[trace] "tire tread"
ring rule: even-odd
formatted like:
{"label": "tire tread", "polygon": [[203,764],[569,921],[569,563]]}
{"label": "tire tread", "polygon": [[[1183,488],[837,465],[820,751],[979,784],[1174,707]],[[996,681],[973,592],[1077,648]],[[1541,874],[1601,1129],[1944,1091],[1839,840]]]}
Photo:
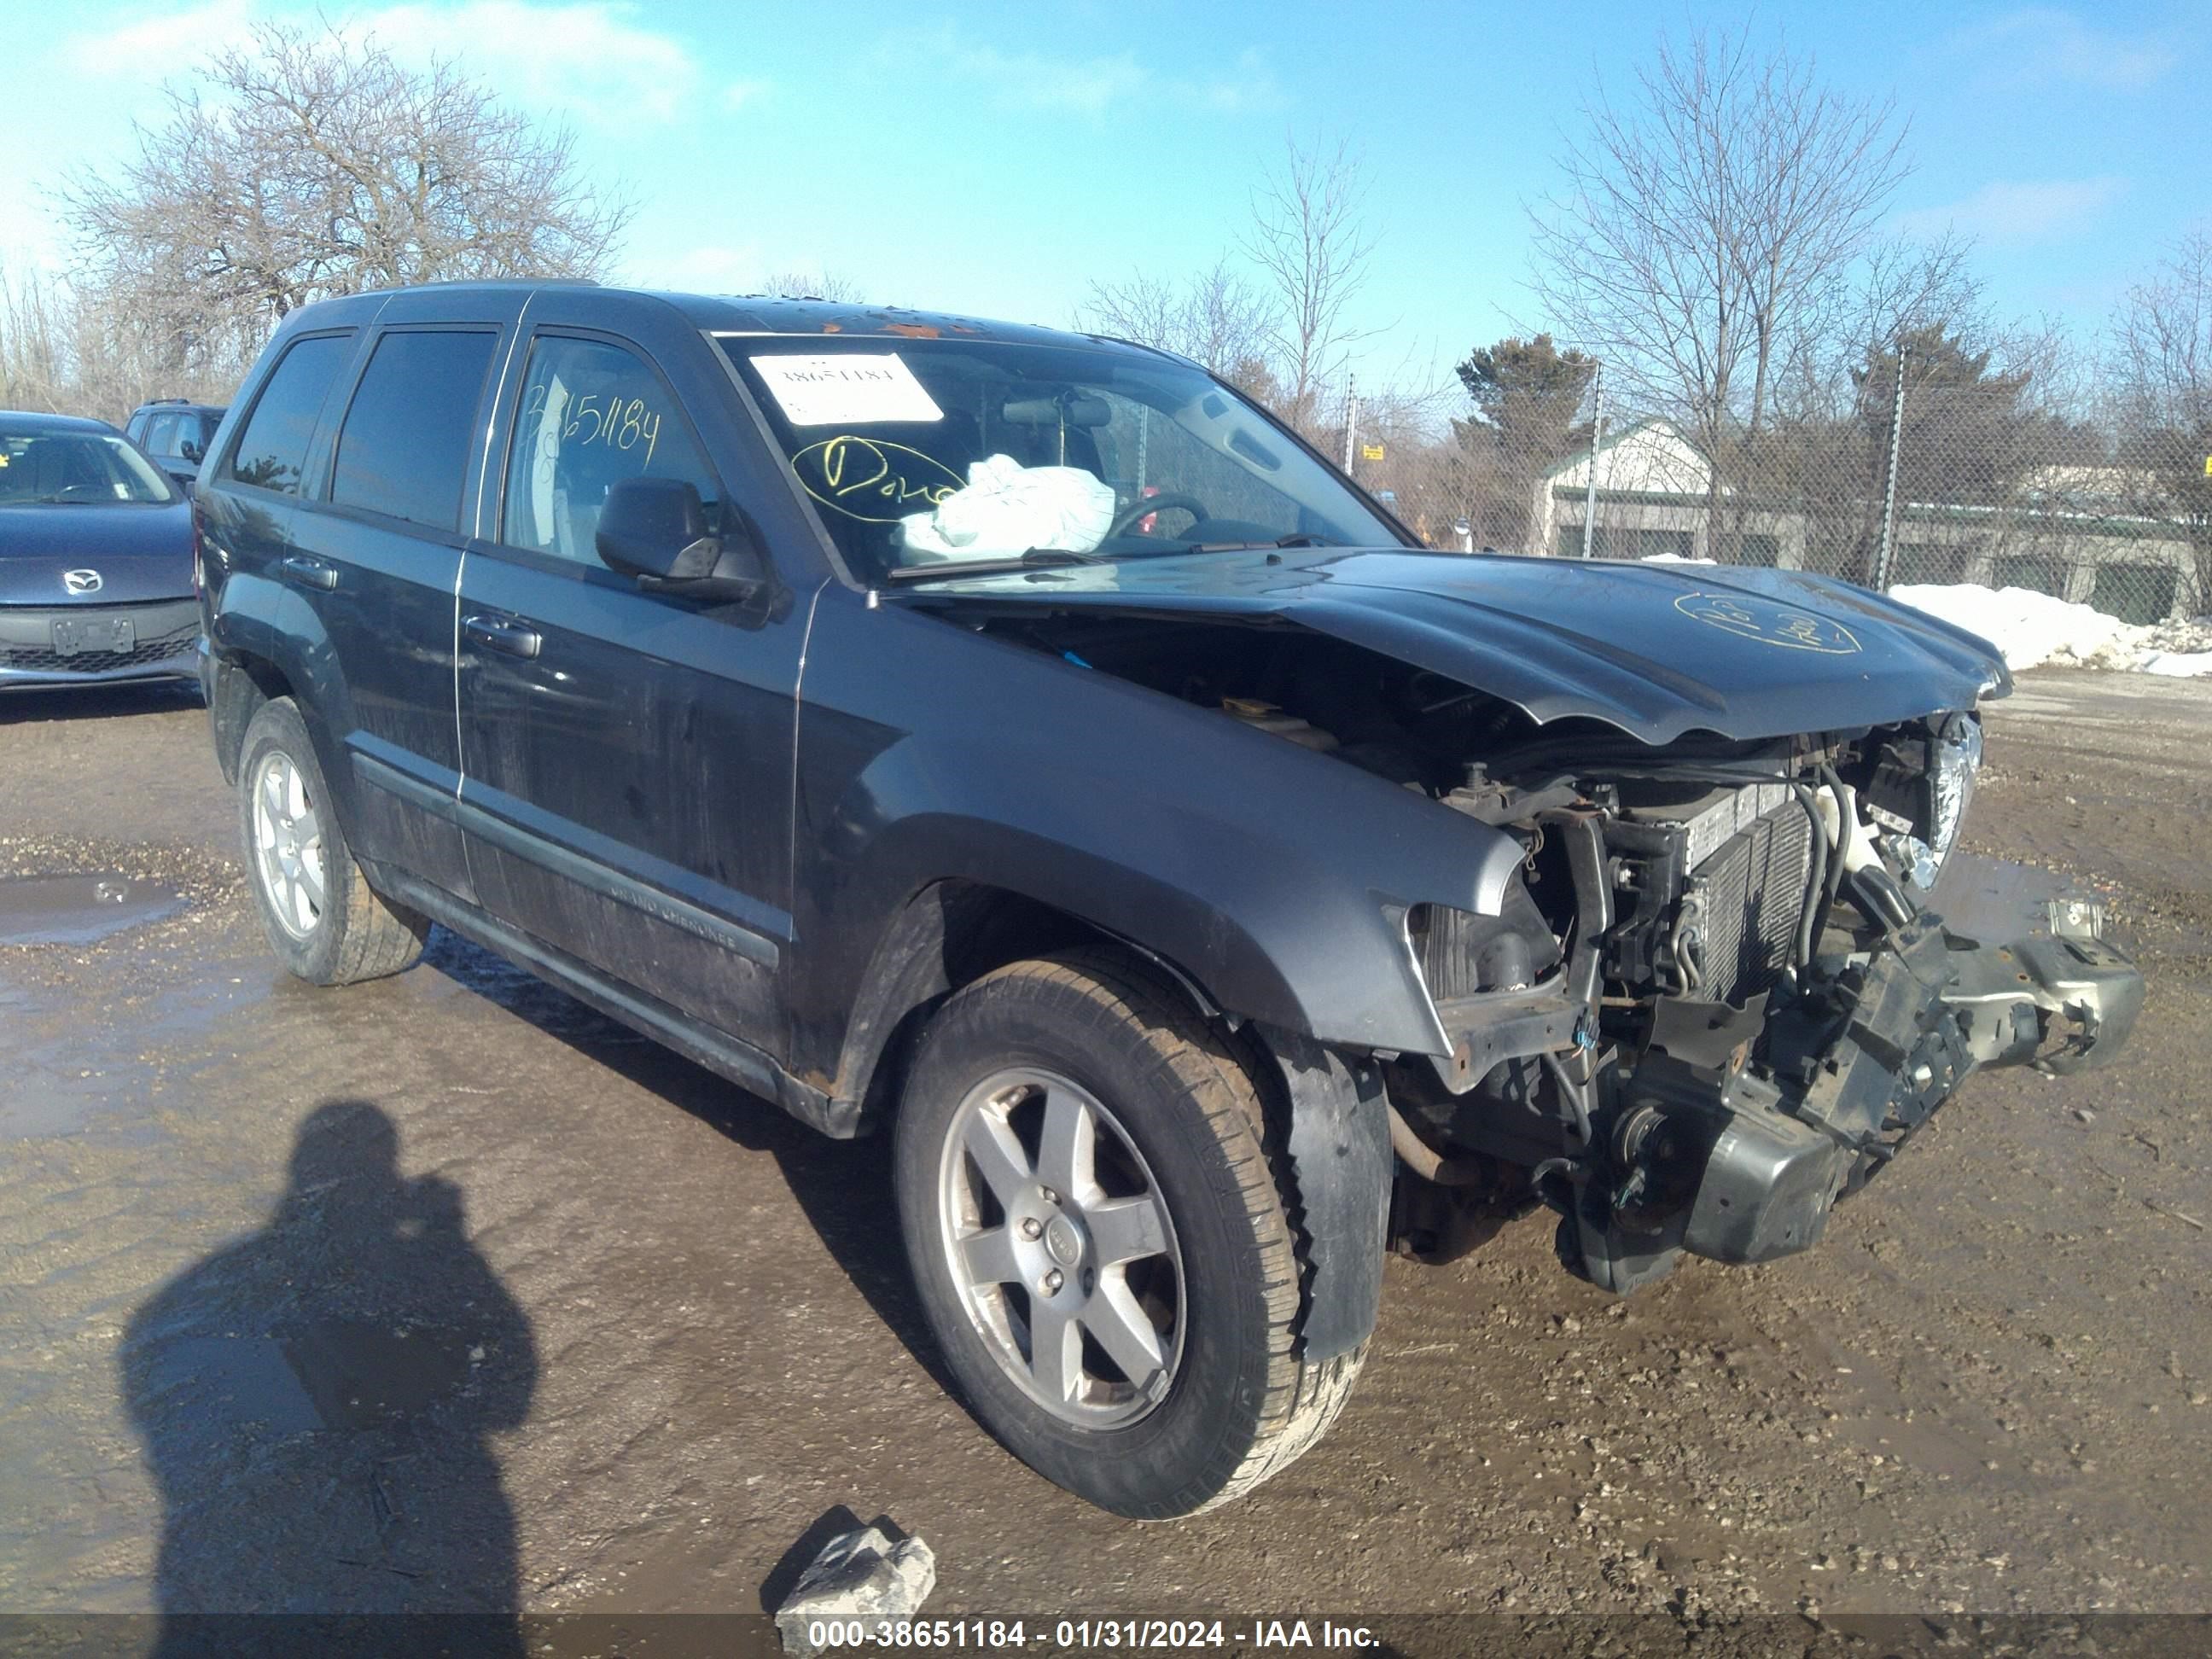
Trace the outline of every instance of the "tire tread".
{"label": "tire tread", "polygon": [[[291,973],[309,982],[325,987],[343,986],[395,975],[413,965],[422,954],[429,924],[426,916],[376,894],[354,857],[296,702],[286,697],[270,700],[257,710],[240,743],[240,800],[248,878],[263,915],[264,932]],[[251,788],[258,748],[273,739],[314,784],[324,825],[325,891],[337,901],[325,908],[316,937],[297,941],[284,933],[268,912],[253,853]]]}
{"label": "tire tread", "polygon": [[1226,1150],[1226,1162],[1261,1250],[1261,1285],[1267,1315],[1267,1374],[1255,1434],[1232,1460],[1198,1472],[1154,1519],[1197,1514],[1233,1501],[1282,1471],[1319,1441],[1347,1402],[1365,1359],[1366,1344],[1345,1355],[1310,1363],[1299,1357],[1302,1274],[1292,1194],[1285,1190],[1288,1159],[1271,1147],[1279,1137],[1250,1072],[1229,1045],[1173,992],[1107,951],[1077,950],[1052,957],[1015,963],[975,982],[987,995],[1020,994],[1030,985],[1049,983],[1081,996],[1093,1006],[1097,1024],[1133,1025],[1162,1056],[1158,1073],[1169,1076]]}

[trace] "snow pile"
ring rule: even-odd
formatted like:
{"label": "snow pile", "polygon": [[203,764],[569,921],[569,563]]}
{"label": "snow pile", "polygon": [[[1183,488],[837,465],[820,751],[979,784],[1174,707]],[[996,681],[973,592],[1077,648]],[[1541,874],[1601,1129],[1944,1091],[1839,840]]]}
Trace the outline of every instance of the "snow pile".
{"label": "snow pile", "polygon": [[2085,605],[2073,604],[2031,589],[1961,585],[1900,585],[1888,590],[1891,598],[1979,635],[1996,646],[2009,668],[2015,672],[2043,665],[2129,670],[2178,677],[2212,675],[2212,618],[2141,626],[2128,624]]}

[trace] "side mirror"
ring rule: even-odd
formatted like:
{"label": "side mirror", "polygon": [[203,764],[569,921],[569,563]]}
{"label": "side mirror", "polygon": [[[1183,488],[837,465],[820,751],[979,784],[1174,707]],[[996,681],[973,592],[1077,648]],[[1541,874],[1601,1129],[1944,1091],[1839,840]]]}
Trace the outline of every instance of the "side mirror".
{"label": "side mirror", "polygon": [[667,586],[702,597],[736,599],[751,597],[767,584],[767,563],[750,533],[733,513],[724,533],[716,533],[695,485],[681,479],[642,477],[621,480],[609,489],[593,537],[597,553],[608,568],[632,575],[648,586]]}

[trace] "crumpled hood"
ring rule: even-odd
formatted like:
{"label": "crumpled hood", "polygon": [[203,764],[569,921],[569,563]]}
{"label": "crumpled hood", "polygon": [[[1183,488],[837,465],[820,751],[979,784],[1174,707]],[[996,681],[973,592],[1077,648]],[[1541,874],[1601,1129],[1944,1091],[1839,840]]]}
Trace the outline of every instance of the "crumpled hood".
{"label": "crumpled hood", "polygon": [[1292,623],[1462,682],[1515,704],[1540,723],[1575,716],[1599,719],[1655,744],[1702,729],[1738,740],[1887,724],[1942,711],[1972,708],[1979,697],[2008,694],[2011,683],[1999,653],[1980,637],[1873,592],[1805,572],[1672,562],[1622,562],[1392,550],[1226,552],[942,580],[913,591],[916,601],[958,608],[1017,606]]}
{"label": "crumpled hood", "polygon": [[[0,507],[0,605],[108,605],[192,597],[191,507],[182,501],[167,504],[90,504]],[[99,572],[101,582],[95,591],[76,594],[64,586],[64,572],[88,569]]]}

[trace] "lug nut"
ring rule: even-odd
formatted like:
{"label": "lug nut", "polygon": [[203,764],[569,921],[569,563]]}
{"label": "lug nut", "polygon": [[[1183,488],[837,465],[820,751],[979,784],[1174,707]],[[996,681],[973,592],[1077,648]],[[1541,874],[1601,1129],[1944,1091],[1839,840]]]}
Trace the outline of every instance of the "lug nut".
{"label": "lug nut", "polygon": [[1044,1202],[1050,1205],[1058,1205],[1060,1201],[1058,1194],[1048,1187],[1040,1186],[1040,1194]]}
{"label": "lug nut", "polygon": [[1062,1288],[1065,1282],[1064,1275],[1060,1270],[1055,1268],[1049,1271],[1045,1276],[1043,1282],[1044,1289],[1047,1294],[1055,1294]]}
{"label": "lug nut", "polygon": [[1042,1227],[1039,1220],[1033,1217],[1023,1218],[1019,1224],[1020,1234],[1025,1240],[1035,1241],[1042,1236]]}

